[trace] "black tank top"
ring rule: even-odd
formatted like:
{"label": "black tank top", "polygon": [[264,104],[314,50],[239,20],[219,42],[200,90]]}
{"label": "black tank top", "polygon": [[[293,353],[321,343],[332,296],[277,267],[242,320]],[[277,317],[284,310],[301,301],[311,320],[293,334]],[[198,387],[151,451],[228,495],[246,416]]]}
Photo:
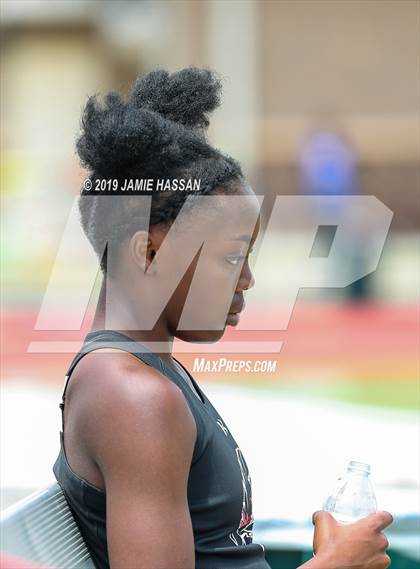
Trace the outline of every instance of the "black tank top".
{"label": "black tank top", "polygon": [[[131,353],[158,371],[179,387],[183,393],[196,422],[197,436],[188,478],[188,502],[192,523],[195,547],[195,563],[197,569],[269,569],[263,546],[252,542],[253,519],[252,510],[251,481],[245,460],[236,442],[220,416],[196,382],[186,370],[200,398],[196,396],[181,375],[161,358],[119,332],[103,330],[87,334],[85,342],[68,369],[61,407],[63,413],[65,395],[69,379],[76,365],[85,354],[100,348],[115,347]],[[109,569],[106,529],[106,493],[75,474],[67,462],[64,447],[63,429],[60,433],[60,452],[53,469],[56,478],[64,493],[95,564],[98,569]]]}

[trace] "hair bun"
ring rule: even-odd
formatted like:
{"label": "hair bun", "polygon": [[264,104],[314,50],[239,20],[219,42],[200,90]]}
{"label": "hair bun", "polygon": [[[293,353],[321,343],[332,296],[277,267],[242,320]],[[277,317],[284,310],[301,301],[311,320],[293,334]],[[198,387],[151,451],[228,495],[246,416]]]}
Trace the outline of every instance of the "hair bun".
{"label": "hair bun", "polygon": [[158,157],[164,155],[168,157],[167,163],[171,166],[176,165],[181,161],[181,157],[176,155],[176,141],[172,132],[165,127],[163,118],[148,109],[141,109],[125,104],[118,94],[111,92],[106,97],[102,105],[96,96],[90,96],[84,110],[81,123],[82,132],[76,143],[76,147],[83,166],[101,176],[110,176],[119,171],[127,171],[134,165],[143,170],[146,175],[148,168],[153,168]]}
{"label": "hair bun", "polygon": [[207,128],[209,124],[208,115],[221,104],[221,82],[217,74],[209,69],[199,69],[195,67],[189,67],[171,74],[164,70],[156,70],[137,80],[131,92],[128,103],[133,105],[140,109],[148,109],[158,113],[166,118],[192,128]]}

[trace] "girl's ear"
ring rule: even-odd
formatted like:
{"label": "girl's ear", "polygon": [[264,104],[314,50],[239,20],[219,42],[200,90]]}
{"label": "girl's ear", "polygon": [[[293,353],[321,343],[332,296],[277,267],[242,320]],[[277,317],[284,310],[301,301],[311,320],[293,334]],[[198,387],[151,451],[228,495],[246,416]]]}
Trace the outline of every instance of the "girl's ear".
{"label": "girl's ear", "polygon": [[138,231],[130,238],[129,248],[130,256],[132,260],[140,270],[148,275],[156,274],[155,264],[156,260],[151,269],[152,262],[156,254],[156,250],[152,240],[147,231]]}

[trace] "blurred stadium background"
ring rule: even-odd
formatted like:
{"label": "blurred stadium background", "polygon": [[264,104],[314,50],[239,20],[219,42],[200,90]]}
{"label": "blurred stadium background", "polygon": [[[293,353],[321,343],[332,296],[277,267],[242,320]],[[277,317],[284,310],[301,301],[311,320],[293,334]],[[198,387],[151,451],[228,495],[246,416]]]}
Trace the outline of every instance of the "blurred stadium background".
{"label": "blurred stadium background", "polygon": [[[209,134],[216,145],[241,160],[256,192],[264,195],[268,207],[277,195],[355,193],[376,196],[395,213],[377,271],[344,289],[301,289],[288,330],[254,333],[261,340],[285,342],[280,354],[265,355],[278,360],[276,374],[196,374],[214,400],[240,442],[252,470],[257,533],[271,550],[273,568],[276,548],[285,550],[282,567],[292,566],[310,543],[309,517],[350,458],[370,461],[381,508],[391,510],[398,518],[392,543],[394,562],[411,569],[420,558],[418,537],[419,483],[419,259],[419,5],[418,1],[358,0],[204,0],[112,1],[2,0],[1,9],[1,178],[3,230],[2,261],[2,508],[52,480],[51,466],[58,449],[59,397],[70,353],[36,354],[27,352],[29,342],[43,340],[80,341],[89,327],[89,314],[80,332],[33,331],[69,210],[85,176],[73,151],[81,110],[87,95],[115,90],[126,92],[137,75],[158,67],[174,70],[190,65],[211,66],[224,76],[224,105],[216,112]],[[274,264],[260,268],[249,319],[258,321],[278,309],[270,275],[282,268]],[[309,179],[306,157],[328,154],[329,158]],[[354,263],[364,263],[357,241],[349,253]],[[68,285],[63,283],[63,294],[71,294],[72,276],[77,267],[69,265]],[[179,358],[191,368],[195,355],[180,351]],[[229,329],[226,340],[246,339],[242,332]]]}

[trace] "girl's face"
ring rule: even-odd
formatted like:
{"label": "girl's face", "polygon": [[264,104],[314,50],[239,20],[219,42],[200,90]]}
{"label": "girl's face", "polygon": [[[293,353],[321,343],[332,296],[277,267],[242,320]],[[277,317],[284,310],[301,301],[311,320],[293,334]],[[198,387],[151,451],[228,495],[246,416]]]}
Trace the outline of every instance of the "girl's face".
{"label": "girl's face", "polygon": [[[191,216],[194,228],[198,229],[200,235],[205,241],[199,254],[197,254],[179,283],[165,311],[166,320],[171,334],[184,341],[197,342],[214,342],[222,337],[227,325],[236,326],[240,318],[240,314],[244,308],[244,291],[254,286],[254,280],[249,264],[249,257],[258,234],[260,224],[259,219],[260,204],[250,186],[240,185],[233,196],[214,196],[214,207],[210,196],[208,202],[198,211],[194,209]],[[174,239],[174,258],[182,245],[178,245]],[[186,235],[190,235],[190,228],[188,221]],[[185,237],[181,232],[181,239]]]}
{"label": "girl's face", "polygon": [[249,256],[258,234],[260,203],[251,188],[244,183],[237,182],[228,195],[223,193],[194,198],[194,206],[180,213],[170,227],[151,226],[148,233],[143,231],[133,235],[122,251],[122,269],[118,281],[138,331],[154,330],[154,335],[167,334],[189,342],[214,342],[221,338],[227,325],[236,326],[244,306],[244,291],[252,287],[254,282],[249,263]]}

